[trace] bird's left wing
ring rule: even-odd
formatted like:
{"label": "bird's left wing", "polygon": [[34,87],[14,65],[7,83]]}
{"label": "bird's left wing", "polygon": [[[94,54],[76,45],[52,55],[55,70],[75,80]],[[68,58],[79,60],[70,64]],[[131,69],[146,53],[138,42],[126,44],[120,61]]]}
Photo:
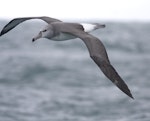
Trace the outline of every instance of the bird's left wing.
{"label": "bird's left wing", "polygon": [[3,35],[14,28],[19,24],[27,20],[34,19],[40,19],[44,21],[49,24],[51,24],[53,22],[61,22],[61,21],[57,19],[44,16],[40,17],[30,17],[16,18],[10,21],[9,23],[5,25],[0,34],[1,37]]}

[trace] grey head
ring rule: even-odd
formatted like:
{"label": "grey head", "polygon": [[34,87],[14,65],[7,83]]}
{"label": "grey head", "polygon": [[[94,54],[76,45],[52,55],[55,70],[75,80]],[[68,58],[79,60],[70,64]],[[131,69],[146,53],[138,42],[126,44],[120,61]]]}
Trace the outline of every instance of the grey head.
{"label": "grey head", "polygon": [[52,25],[50,24],[46,26],[45,27],[45,28],[38,33],[39,34],[35,36],[32,40],[32,42],[36,41],[37,39],[44,38],[50,39],[54,37],[55,35],[55,33]]}

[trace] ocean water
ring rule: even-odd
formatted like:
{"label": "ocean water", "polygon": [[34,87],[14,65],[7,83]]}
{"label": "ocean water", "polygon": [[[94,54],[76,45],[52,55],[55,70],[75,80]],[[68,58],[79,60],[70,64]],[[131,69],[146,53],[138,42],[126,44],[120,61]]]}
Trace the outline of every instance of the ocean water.
{"label": "ocean water", "polygon": [[[18,26],[0,38],[0,121],[150,121],[150,23],[136,23],[132,22],[124,23],[106,22],[106,28],[98,30],[91,33],[102,40],[106,48],[111,62],[118,72],[128,85],[135,99],[133,100],[124,94],[105,77],[89,56],[87,49],[84,44],[80,39],[75,39],[67,41],[61,42],[50,41],[46,39],[39,40],[34,43],[31,42],[32,38],[42,29],[45,24],[46,23],[29,21]],[[0,31],[8,21],[4,21],[0,20]]]}

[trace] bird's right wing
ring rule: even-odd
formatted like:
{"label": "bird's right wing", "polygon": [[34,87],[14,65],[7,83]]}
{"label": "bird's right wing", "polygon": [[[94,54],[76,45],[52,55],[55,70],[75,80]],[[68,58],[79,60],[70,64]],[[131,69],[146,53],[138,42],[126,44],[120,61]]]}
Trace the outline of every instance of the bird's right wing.
{"label": "bird's right wing", "polygon": [[100,40],[93,36],[87,33],[81,33],[81,32],[77,34],[76,35],[83,40],[87,47],[89,51],[91,57],[94,61],[99,67],[107,78],[111,80],[118,88],[130,97],[133,98],[133,97],[127,85],[120,76],[115,69],[111,64],[108,58],[106,50],[104,46]]}
{"label": "bird's right wing", "polygon": [[53,22],[62,22],[60,20],[48,17],[45,16],[41,17],[30,17],[16,18],[10,21],[9,23],[5,25],[0,34],[1,37],[3,35],[14,28],[21,23],[27,20],[34,19],[40,19],[44,21],[49,24]]}
{"label": "bird's right wing", "polygon": [[78,25],[70,25],[69,27],[69,23],[68,25],[64,25],[64,26],[60,28],[62,32],[64,32],[69,33],[77,37],[78,37],[83,40],[83,41],[86,45],[89,51],[90,55],[90,56],[99,67],[107,78],[111,80],[118,88],[130,97],[133,98],[133,97],[127,85],[119,75],[115,69],[111,64],[108,57],[106,50],[102,42],[97,38],[85,32],[81,29],[75,29],[73,28],[77,28]]}

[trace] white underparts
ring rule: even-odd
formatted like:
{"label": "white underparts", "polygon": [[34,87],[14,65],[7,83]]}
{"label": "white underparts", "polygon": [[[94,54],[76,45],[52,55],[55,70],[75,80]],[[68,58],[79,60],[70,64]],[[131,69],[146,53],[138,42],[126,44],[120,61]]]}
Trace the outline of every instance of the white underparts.
{"label": "white underparts", "polygon": [[[58,41],[62,41],[76,38],[76,37],[70,34],[64,33],[60,33],[60,34],[50,39],[53,40]],[[84,23],[80,23],[83,27],[85,32],[90,32],[96,29],[97,29],[97,25],[95,24]]]}
{"label": "white underparts", "polygon": [[62,33],[60,33],[60,34],[50,39],[57,41],[62,41],[66,40],[75,39],[76,37],[70,34]]}

